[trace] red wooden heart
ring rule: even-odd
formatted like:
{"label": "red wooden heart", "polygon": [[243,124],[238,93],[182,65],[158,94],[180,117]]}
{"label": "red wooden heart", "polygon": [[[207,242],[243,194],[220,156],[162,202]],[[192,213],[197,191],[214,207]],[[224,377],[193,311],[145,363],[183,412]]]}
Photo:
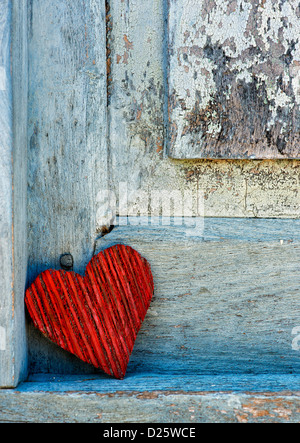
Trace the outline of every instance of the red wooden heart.
{"label": "red wooden heart", "polygon": [[47,337],[62,348],[74,354],[82,360],[102,369],[106,373],[120,379],[124,378],[136,338],[150,304],[154,290],[152,273],[148,262],[136,251],[128,246],[118,245],[106,250],[93,257],[86,269],[84,277],[72,272],[48,270],[40,274],[32,285],[26,290],[25,300],[29,313],[36,327]]}

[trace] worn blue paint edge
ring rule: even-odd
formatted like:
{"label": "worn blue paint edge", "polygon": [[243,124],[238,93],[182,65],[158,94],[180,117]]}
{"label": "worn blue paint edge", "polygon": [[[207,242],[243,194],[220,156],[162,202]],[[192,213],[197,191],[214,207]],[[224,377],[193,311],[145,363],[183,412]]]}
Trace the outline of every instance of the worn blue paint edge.
{"label": "worn blue paint edge", "polygon": [[55,392],[59,393],[76,392],[85,393],[92,392],[105,394],[123,392],[151,392],[155,391],[168,392],[208,392],[212,393],[229,392],[250,392],[254,393],[265,392],[275,393],[284,392],[290,392],[294,395],[300,395],[300,375],[294,374],[261,374],[257,375],[247,374],[238,375],[234,374],[218,375],[188,375],[175,375],[152,374],[131,374],[126,376],[124,380],[116,380],[103,375],[68,375],[44,374],[34,374],[29,377],[27,382],[23,382],[18,386],[17,391],[23,393],[46,392]]}

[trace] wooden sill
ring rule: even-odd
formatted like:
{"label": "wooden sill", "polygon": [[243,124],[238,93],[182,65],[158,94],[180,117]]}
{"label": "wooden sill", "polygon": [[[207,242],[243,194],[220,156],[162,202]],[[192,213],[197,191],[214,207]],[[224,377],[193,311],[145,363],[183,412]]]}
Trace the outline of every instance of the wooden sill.
{"label": "wooden sill", "polygon": [[27,382],[21,383],[16,390],[0,390],[0,422],[44,422],[139,423],[157,423],[262,422],[300,422],[300,381],[298,375],[229,375],[206,376],[184,375],[173,376],[162,374],[131,374],[122,381],[114,380],[104,376],[86,376],[37,375],[31,376]]}

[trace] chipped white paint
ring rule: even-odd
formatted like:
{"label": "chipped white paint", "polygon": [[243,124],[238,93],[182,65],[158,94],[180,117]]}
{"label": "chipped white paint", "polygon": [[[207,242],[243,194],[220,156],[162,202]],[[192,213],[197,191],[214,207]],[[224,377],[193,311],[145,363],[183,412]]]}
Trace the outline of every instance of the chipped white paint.
{"label": "chipped white paint", "polygon": [[[213,78],[213,70],[218,68],[217,64],[206,58],[199,60],[199,49],[205,47],[208,36],[213,44],[224,44],[224,52],[230,57],[236,58],[252,44],[252,39],[244,36],[252,4],[239,0],[230,14],[230,4],[221,0],[216,1],[217,6],[208,11],[205,10],[205,2],[196,0],[183,0],[171,2],[169,21],[175,28],[170,36],[171,44],[176,41],[170,61],[170,90],[175,90],[179,100],[184,98],[187,108],[191,110],[197,98],[196,94],[200,95],[202,109],[207,106],[212,96],[218,91]],[[174,117],[178,125],[179,133],[182,133],[185,122],[180,118],[182,114],[179,108],[177,113]],[[215,130],[210,131],[216,136],[220,131],[219,125],[215,125]],[[191,83],[191,73],[197,72],[197,76]],[[189,63],[184,63],[185,55],[189,55]],[[229,44],[233,39],[234,45]],[[241,12],[241,5],[244,6]]]}
{"label": "chipped white paint", "polygon": [[296,101],[297,104],[300,105],[300,62],[299,60],[297,67],[294,68],[293,73],[293,78],[292,82],[293,90],[295,95]]}
{"label": "chipped white paint", "polygon": [[[300,9],[297,2],[289,1],[284,2],[244,0],[225,1],[221,0],[170,0],[169,35],[170,56],[169,79],[169,116],[170,122],[169,153],[172,158],[283,158],[288,157],[299,158],[300,123],[299,118],[300,89],[299,85],[300,53],[299,31],[300,25]],[[253,123],[259,114],[258,124]]]}
{"label": "chipped white paint", "polygon": [[[289,44],[292,42],[296,42],[291,53],[293,60],[292,64],[288,67],[284,73],[286,81],[291,75],[292,81],[292,85],[296,102],[299,106],[300,102],[299,82],[300,76],[300,46],[299,33],[300,29],[299,6],[298,2],[293,1],[277,2],[270,0],[266,0],[262,9],[261,20],[261,24],[259,28],[259,32],[266,50],[271,50],[271,45],[278,44],[284,46],[285,52],[289,52]],[[279,99],[275,97],[283,92],[275,88],[273,83],[270,86],[270,93],[276,101],[274,107],[276,111],[280,106],[285,106],[285,103],[281,104]],[[283,27],[282,24],[285,19],[287,25]],[[289,84],[287,80],[286,85]]]}

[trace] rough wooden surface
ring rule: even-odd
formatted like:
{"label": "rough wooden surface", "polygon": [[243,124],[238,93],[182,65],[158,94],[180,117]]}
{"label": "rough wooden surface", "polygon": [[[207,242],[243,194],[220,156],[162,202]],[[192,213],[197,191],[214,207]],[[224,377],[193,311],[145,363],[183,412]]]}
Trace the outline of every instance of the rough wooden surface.
{"label": "rough wooden surface", "polygon": [[150,382],[150,389],[137,390],[129,392],[122,390],[107,393],[100,390],[81,390],[79,385],[74,384],[67,387],[62,383],[61,390],[52,391],[50,397],[48,392],[43,391],[42,385],[34,383],[28,383],[14,391],[0,390],[0,422],[62,422],[120,423],[216,423],[220,422],[231,423],[250,423],[261,422],[265,423],[280,422],[286,423],[299,422],[299,411],[300,401],[299,394],[293,392],[266,393],[212,392],[169,390],[170,391],[153,390]]}
{"label": "rough wooden surface", "polygon": [[[163,107],[162,87],[164,83],[164,15],[168,11],[158,2],[143,2],[143,7],[137,2],[108,2],[106,12],[102,3],[100,13],[95,2],[39,2],[32,0],[29,4],[30,105],[29,110],[29,224],[29,284],[42,271],[49,267],[59,267],[59,258],[62,253],[69,252],[73,253],[75,270],[82,273],[92,254],[95,240],[99,234],[96,217],[99,207],[98,192],[108,187],[118,192],[120,181],[128,182],[128,213],[133,215],[145,208],[144,200],[140,206],[136,191],[145,191],[148,207],[153,215],[160,215],[160,208],[151,205],[151,191],[189,191],[194,194],[200,186],[204,193],[206,215],[222,217],[298,217],[299,161],[239,161],[196,161],[184,162],[161,158],[161,147],[158,137],[163,131],[162,119]],[[90,367],[83,367],[71,358],[58,354],[51,344],[47,345],[29,329],[32,370],[41,370],[37,356],[42,355],[44,360],[41,366],[51,371],[61,371],[90,372]],[[109,150],[104,145],[104,99],[109,91]],[[105,24],[104,11],[106,15],[107,38],[105,51]],[[182,213],[183,207],[177,204],[176,214]],[[109,57],[108,72],[106,72],[106,52]],[[114,167],[114,172],[108,177],[107,162],[110,170]],[[149,51],[143,51],[145,44]]]}
{"label": "rough wooden surface", "polygon": [[106,111],[107,107],[106,90],[106,63],[105,4],[104,0],[66,1],[48,1],[29,0],[29,22],[28,26],[30,67],[29,74],[29,120],[28,185],[29,281],[48,267],[58,265],[61,254],[70,253],[74,256],[74,271],[82,271],[91,258],[97,229],[96,215],[97,211],[97,194],[102,189],[107,189]]}
{"label": "rough wooden surface", "polygon": [[79,392],[111,393],[120,391],[125,392],[181,391],[190,392],[266,392],[274,393],[283,392],[293,392],[298,395],[300,388],[300,382],[299,375],[295,374],[261,374],[257,375],[251,374],[196,375],[192,376],[183,374],[177,375],[146,373],[141,374],[130,374],[122,381],[113,379],[103,374],[96,374],[89,377],[82,377],[82,375],[36,374],[31,374],[26,382],[19,385],[18,390],[25,392],[70,392],[74,391]]}
{"label": "rough wooden surface", "polygon": [[[148,198],[147,205],[154,215],[160,214],[156,207],[151,205],[151,191],[195,191],[199,185],[204,192],[207,216],[230,217],[299,217],[298,192],[299,161],[197,161],[183,162],[162,157],[164,126],[163,121],[168,122],[163,103],[167,100],[166,77],[167,67],[165,31],[164,21],[168,11],[160,2],[107,2],[107,42],[109,90],[108,137],[110,147],[106,152],[98,147],[103,144],[102,122],[94,133],[94,145],[100,149],[96,164],[97,172],[94,178],[87,167],[78,167],[78,177],[67,167],[67,157],[73,159],[71,152],[62,149],[62,159],[58,147],[57,134],[63,140],[70,140],[77,150],[83,133],[84,119],[79,103],[87,101],[81,91],[82,64],[67,63],[78,52],[84,52],[82,38],[71,40],[69,46],[58,38],[59,30],[63,25],[68,28],[71,15],[54,11],[67,11],[70,5],[64,6],[64,1],[52,1],[49,7],[43,2],[45,9],[51,13],[51,20],[44,23],[50,15],[41,11],[41,18],[31,30],[30,73],[31,90],[30,119],[30,139],[35,140],[34,122],[38,120],[37,114],[43,113],[43,121],[48,128],[39,132],[38,141],[49,150],[55,146],[56,169],[51,176],[43,162],[53,158],[48,154],[37,162],[33,154],[29,165],[30,173],[29,201],[33,196],[31,190],[32,181],[36,174],[46,175],[49,190],[41,178],[41,188],[47,192],[64,187],[65,194],[59,192],[64,204],[52,204],[58,198],[52,195],[46,202],[51,209],[51,232],[55,232],[54,220],[62,220],[62,226],[66,225],[67,215],[63,216],[63,205],[75,213],[80,212],[68,196],[71,188],[80,195],[79,187],[90,188],[89,195],[97,196],[100,190],[107,189],[106,180],[118,199],[120,181],[128,184],[129,211],[133,214],[145,210],[144,199],[140,205],[137,191],[143,191]],[[37,215],[40,206],[37,199],[32,208],[33,229],[29,223],[32,241],[40,251],[39,260],[46,255],[48,240],[47,222]],[[74,85],[76,98],[74,107],[81,118],[74,114],[74,127],[66,91],[55,93],[56,83],[50,79],[57,78],[72,91],[72,76],[76,78]],[[81,240],[74,236],[68,241],[66,233],[64,251],[76,249]],[[59,126],[53,115],[56,111],[62,110],[63,120],[70,123]],[[96,97],[93,109],[94,120],[102,121]],[[76,15],[74,3],[74,26],[78,26],[78,34],[85,24],[80,25],[80,11]],[[93,20],[87,21],[87,31],[90,26],[90,49],[93,45]],[[95,217],[101,205],[99,201],[91,209],[91,217]],[[74,161],[77,166],[83,159],[85,146],[83,142],[79,155],[80,161]],[[29,17],[33,14],[36,7],[35,2],[30,2]],[[93,150],[88,142],[86,154],[88,158]],[[47,219],[47,204],[40,213]],[[87,88],[88,94],[97,97],[97,92]],[[48,262],[57,261],[60,250]],[[43,43],[42,36],[48,33],[49,38]],[[108,161],[110,172],[108,179],[106,165]],[[81,258],[79,254],[74,266],[82,266],[77,263]],[[178,205],[175,212],[182,212],[182,207]],[[71,75],[64,73],[66,64]],[[84,257],[82,269],[89,259]],[[64,173],[73,179],[63,179]],[[94,68],[93,61],[92,55],[89,60]],[[55,60],[49,65],[46,60]],[[59,57],[58,52],[66,54]],[[61,179],[58,184],[57,173]],[[74,226],[70,231],[76,232]],[[86,2],[87,15],[89,9]],[[81,123],[76,125],[76,119]]]}
{"label": "rough wooden surface", "polygon": [[108,85],[109,99],[109,110],[110,182],[112,190],[118,191],[120,183],[124,182],[128,184],[129,190],[133,192],[141,187],[143,181],[148,180],[161,156],[164,146],[164,106],[165,100],[164,69],[165,65],[164,52],[164,36],[163,1],[141,0],[128,0],[121,2],[117,0],[109,0],[109,21],[108,34],[110,81]]}
{"label": "rough wooden surface", "polygon": [[9,50],[11,35],[10,36],[11,14],[10,1],[1,1],[1,8],[0,31],[0,43],[1,88],[0,92],[1,102],[0,125],[0,151],[1,173],[0,178],[1,182],[0,209],[0,257],[1,261],[0,272],[1,291],[0,306],[0,331],[2,338],[1,342],[3,347],[0,350],[0,386],[11,385],[13,380],[14,374],[12,358],[13,352],[13,329],[12,325],[13,311],[13,294],[11,282],[13,278],[12,261],[13,252],[12,247],[12,203],[13,199],[12,186],[12,104]]}
{"label": "rough wooden surface", "polygon": [[276,2],[269,0],[263,1],[185,0],[171,0],[169,14],[169,49],[170,55],[169,78],[169,156],[176,158],[299,158],[300,126],[299,114],[300,96],[299,80],[300,72],[299,20],[300,16],[299,5],[294,1]]}
{"label": "rough wooden surface", "polygon": [[24,310],[24,294],[26,275],[26,141],[27,78],[26,35],[26,19],[27,13],[26,2],[1,0],[0,5],[0,106],[1,110],[0,115],[0,386],[16,386],[24,374],[26,363],[26,348]]}
{"label": "rough wooden surface", "polygon": [[[199,186],[205,194],[205,208],[207,216],[230,217],[299,217],[298,193],[299,161],[257,161],[253,160],[241,161],[223,161],[203,160],[183,161],[166,158],[162,155],[164,146],[168,144],[167,128],[169,123],[166,107],[168,100],[167,75],[172,75],[168,67],[167,48],[167,22],[169,10],[166,2],[122,1],[109,1],[108,19],[109,89],[109,138],[110,142],[109,162],[111,166],[110,187],[118,200],[120,183],[126,183],[128,188],[128,213],[134,215],[140,212],[147,216],[145,209],[155,215],[161,214],[156,206],[151,204],[151,192],[196,192]],[[296,89],[298,68],[291,63],[290,72],[285,68]],[[270,98],[277,86],[273,83],[268,86]],[[272,17],[272,23],[279,23],[281,13],[276,11],[276,18]],[[197,6],[189,8],[193,13],[204,2],[197,2]],[[176,207],[176,214],[184,210],[179,203]],[[184,142],[182,150],[191,150],[190,146]],[[179,87],[188,89],[186,82],[182,81]],[[232,81],[232,75],[227,78],[224,74],[224,82]],[[290,87],[286,94],[293,94],[294,89]],[[291,54],[297,62],[296,49]],[[284,113],[277,121],[285,120]],[[273,106],[269,99],[268,104],[262,107]],[[182,111],[181,121],[187,111]],[[278,84],[279,98],[282,97]],[[265,8],[270,8],[269,0]],[[267,9],[261,8],[262,12],[266,13]],[[180,154],[179,158],[183,158],[186,154]],[[140,198],[139,192],[143,193],[144,197]],[[252,108],[247,106],[246,113]],[[249,100],[253,97],[249,91]],[[249,153],[253,146],[249,144]],[[283,59],[280,65],[285,66]],[[246,62],[245,71],[249,68]],[[243,157],[251,158],[250,154]],[[122,215],[126,214],[123,207]],[[276,146],[276,156],[279,154]],[[275,3],[274,8],[280,7]],[[177,69],[184,69],[183,65]],[[172,127],[169,135],[171,139]]]}
{"label": "rough wooden surface", "polygon": [[[176,160],[174,166],[177,173],[177,182],[181,189],[189,190],[195,193],[197,188],[202,190],[204,194],[204,203],[205,215],[211,217],[239,217],[282,218],[286,217],[299,218],[299,186],[298,177],[300,165],[298,160],[217,160],[182,161]],[[154,190],[156,185],[156,180],[153,180]]]}
{"label": "rough wooden surface", "polygon": [[14,0],[12,3],[12,65],[13,129],[13,190],[14,194],[13,207],[13,216],[14,228],[13,232],[14,246],[14,274],[13,278],[14,284],[14,320],[15,324],[14,337],[16,349],[13,359],[16,370],[17,377],[15,383],[27,376],[27,341],[24,310],[24,293],[26,288],[27,272],[27,152],[27,130],[28,120],[27,116],[28,98],[28,56],[27,33],[27,0]]}
{"label": "rough wooden surface", "polygon": [[[300,281],[298,266],[300,255],[299,220],[239,220],[206,219],[203,236],[193,236],[193,230],[187,235],[183,227],[119,226],[97,242],[96,252],[118,243],[128,244],[142,254],[150,263],[154,278],[155,290],[152,303],[137,339],[128,369],[128,373],[222,374],[227,373],[299,373],[299,354],[292,346],[293,339],[292,330],[299,325],[299,306],[298,289]],[[91,372],[88,367],[82,368],[55,349],[42,344],[37,338],[32,338],[30,347],[31,371],[36,372]]]}

